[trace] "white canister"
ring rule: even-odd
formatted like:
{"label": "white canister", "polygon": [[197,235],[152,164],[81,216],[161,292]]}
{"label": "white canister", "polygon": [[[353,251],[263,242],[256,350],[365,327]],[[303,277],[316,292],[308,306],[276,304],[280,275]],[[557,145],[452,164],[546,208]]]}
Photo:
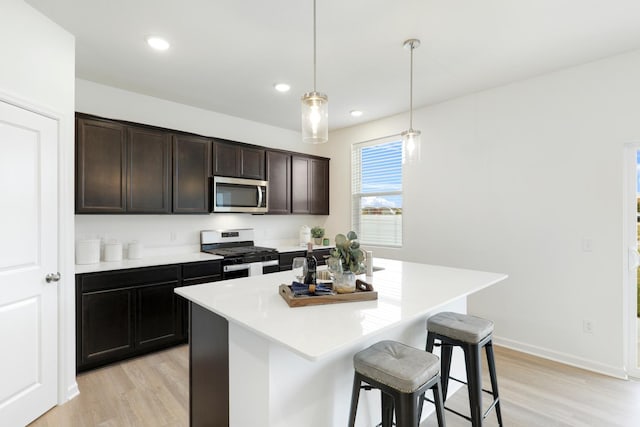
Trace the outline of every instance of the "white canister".
{"label": "white canister", "polygon": [[111,242],[105,243],[104,248],[104,261],[110,262],[117,261],[122,261],[122,244],[118,242],[113,241]]}
{"label": "white canister", "polygon": [[94,264],[100,262],[100,239],[87,239],[85,240],[78,240],[76,244],[76,248],[75,255],[76,264]]}
{"label": "white canister", "polygon": [[305,248],[311,239],[311,231],[309,227],[306,225],[304,225],[300,227],[299,236],[299,245],[301,246],[305,246]]}
{"label": "white canister", "polygon": [[365,261],[366,265],[366,276],[372,276],[373,274],[373,252],[371,251],[365,251],[366,257]]}
{"label": "white canister", "polygon": [[137,241],[133,241],[128,244],[128,258],[131,259],[141,259],[143,256],[142,251],[143,253],[143,248],[142,244]]}

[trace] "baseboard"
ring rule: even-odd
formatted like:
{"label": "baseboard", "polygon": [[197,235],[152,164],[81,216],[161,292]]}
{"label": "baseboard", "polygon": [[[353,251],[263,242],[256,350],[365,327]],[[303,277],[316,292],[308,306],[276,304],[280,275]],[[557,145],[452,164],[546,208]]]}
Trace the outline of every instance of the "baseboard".
{"label": "baseboard", "polygon": [[622,379],[628,379],[628,374],[623,368],[602,364],[597,362],[541,347],[528,344],[494,335],[493,340],[494,344],[543,358],[579,368],[610,376]]}
{"label": "baseboard", "polygon": [[77,382],[74,382],[72,385],[67,388],[67,392],[66,395],[67,401],[68,401],[78,396],[80,393]]}

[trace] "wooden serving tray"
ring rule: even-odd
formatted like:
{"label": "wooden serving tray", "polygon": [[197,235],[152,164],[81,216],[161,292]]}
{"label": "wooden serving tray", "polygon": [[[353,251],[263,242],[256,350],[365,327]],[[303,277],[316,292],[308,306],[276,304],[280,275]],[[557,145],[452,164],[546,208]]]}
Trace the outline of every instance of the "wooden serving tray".
{"label": "wooden serving tray", "polygon": [[378,294],[376,290],[370,291],[363,291],[356,289],[356,291],[352,293],[330,295],[308,296],[294,296],[290,286],[282,283],[279,287],[279,293],[290,307],[300,307],[304,306],[328,304],[363,301],[374,300],[378,299]]}

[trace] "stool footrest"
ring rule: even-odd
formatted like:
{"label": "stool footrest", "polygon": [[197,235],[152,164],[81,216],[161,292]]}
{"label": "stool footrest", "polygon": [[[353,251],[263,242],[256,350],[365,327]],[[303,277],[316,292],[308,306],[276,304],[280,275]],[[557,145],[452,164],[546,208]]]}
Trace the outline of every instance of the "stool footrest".
{"label": "stool footrest", "polygon": [[[470,417],[457,411],[453,409],[448,407],[445,404],[444,409],[457,415],[469,421],[472,421]],[[425,397],[424,396],[424,400],[429,402],[433,404],[435,403],[432,399]]]}
{"label": "stool footrest", "polygon": [[[468,385],[468,383],[462,380],[450,376],[449,379],[465,385]],[[492,390],[484,389],[485,388],[481,389],[483,392],[493,395],[493,391]]]}
{"label": "stool footrest", "polygon": [[[445,404],[444,409],[457,415],[469,421],[472,421],[471,417],[468,416],[448,407]],[[483,414],[483,419],[486,419],[489,413],[495,406],[498,402],[500,398],[496,398],[489,407]],[[435,404],[435,403],[432,399],[428,398],[425,396],[423,399],[433,404]],[[379,425],[375,427],[377,427],[381,425],[380,423]]]}
{"label": "stool footrest", "polygon": [[483,419],[485,419],[488,415],[491,410],[497,405],[499,401],[499,397],[495,398],[489,407],[484,413],[483,415]]}

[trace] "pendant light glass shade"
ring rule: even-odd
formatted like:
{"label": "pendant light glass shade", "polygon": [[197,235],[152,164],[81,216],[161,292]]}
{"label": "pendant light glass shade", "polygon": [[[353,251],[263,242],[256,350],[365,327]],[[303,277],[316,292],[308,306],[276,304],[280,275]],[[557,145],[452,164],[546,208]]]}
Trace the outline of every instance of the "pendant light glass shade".
{"label": "pendant light glass shade", "polygon": [[410,163],[414,163],[420,160],[421,155],[420,150],[421,146],[420,142],[420,138],[421,132],[417,130],[410,129],[401,133],[402,140],[403,150],[402,160],[403,164]]}
{"label": "pendant light glass shade", "polygon": [[409,39],[404,42],[403,47],[410,49],[411,54],[410,73],[410,125],[408,130],[401,133],[403,145],[403,151],[402,160],[403,164],[409,164],[419,162],[421,155],[420,151],[421,151],[420,137],[421,133],[419,130],[414,130],[412,126],[413,124],[413,50],[421,45],[419,39]]}
{"label": "pendant light glass shade", "polygon": [[314,91],[303,95],[302,100],[302,132],[303,142],[315,144],[327,142],[328,138],[328,96]]}
{"label": "pendant light glass shade", "polygon": [[301,100],[302,102],[301,108],[302,134],[303,142],[315,144],[328,142],[328,96],[316,91],[316,0],[313,3],[313,91],[304,94]]}

